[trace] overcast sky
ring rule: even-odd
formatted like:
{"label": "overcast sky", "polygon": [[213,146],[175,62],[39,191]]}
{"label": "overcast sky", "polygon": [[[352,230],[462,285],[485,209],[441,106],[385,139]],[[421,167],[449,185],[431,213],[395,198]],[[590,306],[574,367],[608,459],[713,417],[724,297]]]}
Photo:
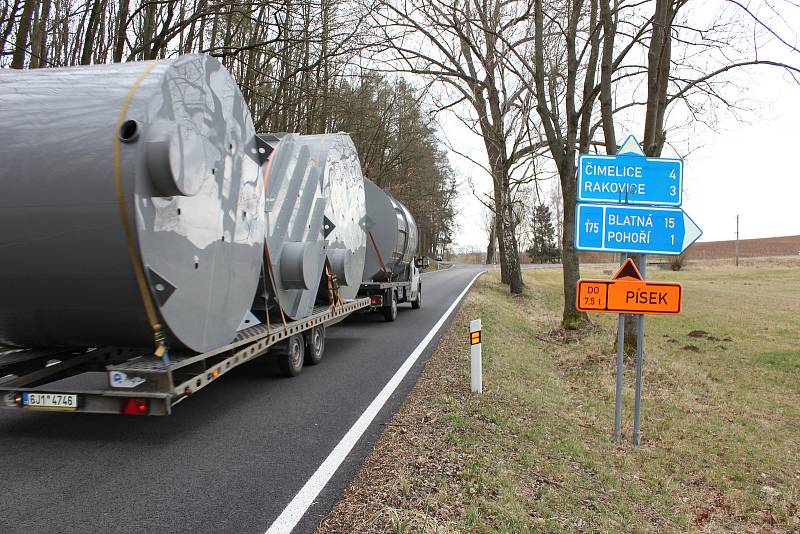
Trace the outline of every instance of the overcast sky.
{"label": "overcast sky", "polygon": [[[747,122],[740,122],[730,116],[722,116],[716,132],[701,127],[688,142],[691,151],[685,160],[683,208],[704,231],[701,241],[735,239],[735,216],[740,214],[740,239],[800,234],[800,173],[797,162],[800,151],[800,87],[787,82],[781,73],[762,68],[743,78],[743,97],[759,103],[757,113],[746,113]],[[480,190],[489,191],[491,179],[478,168],[452,153],[451,160],[463,183],[455,246],[484,248],[488,240],[480,222],[485,208],[473,197],[465,183],[470,176]],[[482,141],[455,122],[442,117],[441,124],[449,140],[477,159],[485,160]],[[617,138],[621,141],[631,132],[641,141],[641,131],[625,132],[618,129]],[[548,189],[553,183],[542,186]]]}

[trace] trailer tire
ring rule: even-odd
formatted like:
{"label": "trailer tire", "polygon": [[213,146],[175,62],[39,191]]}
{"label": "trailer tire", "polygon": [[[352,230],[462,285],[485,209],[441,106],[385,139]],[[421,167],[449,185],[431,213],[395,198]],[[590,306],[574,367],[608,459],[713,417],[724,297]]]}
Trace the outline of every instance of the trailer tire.
{"label": "trailer tire", "polygon": [[391,301],[389,305],[384,307],[383,312],[384,318],[386,322],[392,322],[396,320],[397,314],[397,294],[393,289],[391,292]]}
{"label": "trailer tire", "polygon": [[286,377],[296,377],[302,370],[305,353],[305,344],[301,334],[295,334],[289,338],[285,348],[279,352],[278,357],[279,366],[282,374]]}
{"label": "trailer tire", "polygon": [[412,309],[420,309],[422,306],[422,287],[421,282],[418,287],[418,289],[417,296],[415,300],[411,301],[411,305]]}
{"label": "trailer tire", "polygon": [[306,346],[305,363],[309,365],[315,365],[319,363],[323,357],[325,346],[325,330],[324,325],[319,325],[312,328],[306,335]]}

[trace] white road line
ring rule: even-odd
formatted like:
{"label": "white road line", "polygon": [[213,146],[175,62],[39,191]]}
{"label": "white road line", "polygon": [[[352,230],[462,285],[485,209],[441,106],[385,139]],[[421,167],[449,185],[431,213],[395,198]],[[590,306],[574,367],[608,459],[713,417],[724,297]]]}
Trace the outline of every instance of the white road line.
{"label": "white road line", "polygon": [[265,534],[282,534],[291,532],[326,485],[384,405],[402,381],[408,372],[479,276],[486,271],[482,271],[475,276],[412,352],[401,366],[309,479],[267,530]]}

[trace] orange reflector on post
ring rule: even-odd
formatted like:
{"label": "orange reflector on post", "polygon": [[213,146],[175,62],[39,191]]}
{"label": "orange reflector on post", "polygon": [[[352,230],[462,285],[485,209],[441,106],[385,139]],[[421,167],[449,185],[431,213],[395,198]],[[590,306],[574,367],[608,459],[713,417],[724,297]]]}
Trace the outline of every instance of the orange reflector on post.
{"label": "orange reflector on post", "polygon": [[479,330],[480,331],[475,331],[470,333],[470,344],[472,345],[476,345],[481,343],[481,331]]}

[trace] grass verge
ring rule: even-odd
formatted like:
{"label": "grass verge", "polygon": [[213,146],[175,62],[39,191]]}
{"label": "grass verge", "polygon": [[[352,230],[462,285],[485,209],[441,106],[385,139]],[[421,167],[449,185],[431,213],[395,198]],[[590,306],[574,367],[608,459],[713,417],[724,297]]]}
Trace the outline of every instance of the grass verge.
{"label": "grass verge", "polygon": [[[799,532],[800,524],[800,269],[719,269],[658,273],[658,280],[681,281],[686,289],[682,316],[647,318],[642,447],[610,442],[613,424],[615,315],[593,315],[594,326],[577,336],[560,330],[561,274],[558,270],[526,271],[527,294],[511,299],[495,273],[488,273],[477,283],[404,406],[391,421],[357,477],[320,527],[320,532],[634,532],[696,531],[711,532]],[[469,394],[467,327],[470,318],[482,317],[483,326],[485,395]],[[627,363],[623,431],[628,442],[631,436],[633,361]],[[600,267],[584,269],[584,277],[604,277]]]}

